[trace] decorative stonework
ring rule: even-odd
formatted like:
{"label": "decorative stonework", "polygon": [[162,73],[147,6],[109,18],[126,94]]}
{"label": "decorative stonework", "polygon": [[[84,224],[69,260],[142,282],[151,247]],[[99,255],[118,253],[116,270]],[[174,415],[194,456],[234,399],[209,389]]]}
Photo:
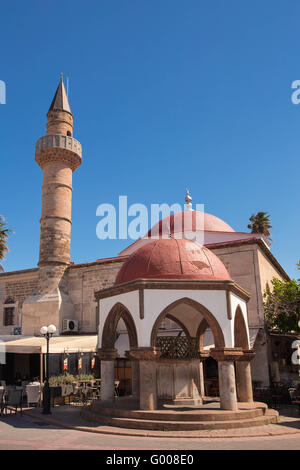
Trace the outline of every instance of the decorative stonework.
{"label": "decorative stonework", "polygon": [[39,166],[43,169],[46,164],[54,162],[65,162],[74,172],[81,163],[82,157],[82,149],[81,145],[77,140],[70,136],[64,135],[56,134],[54,135],[47,135],[39,139],[36,144],[36,150],[35,159]]}
{"label": "decorative stonework", "polygon": [[60,148],[68,150],[80,156],[81,159],[82,153],[82,148],[80,142],[72,137],[64,135],[56,134],[58,135],[47,135],[40,138],[36,143],[36,153],[49,148]]}
{"label": "decorative stonework", "polygon": [[157,359],[161,356],[161,352],[158,348],[154,347],[142,347],[138,348],[133,348],[129,351],[127,353],[127,357],[131,358],[135,360],[146,361],[152,361]]}
{"label": "decorative stonework", "polygon": [[172,336],[157,336],[156,346],[161,350],[161,358],[178,359],[195,359],[199,357],[198,347],[196,339],[197,338],[193,338],[184,336],[180,337]]}

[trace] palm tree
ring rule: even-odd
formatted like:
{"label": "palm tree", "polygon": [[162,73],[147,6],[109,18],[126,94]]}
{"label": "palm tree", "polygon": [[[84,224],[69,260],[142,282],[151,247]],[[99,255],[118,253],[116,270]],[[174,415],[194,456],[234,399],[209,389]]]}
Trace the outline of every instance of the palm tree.
{"label": "palm tree", "polygon": [[249,218],[250,224],[248,224],[248,228],[251,229],[251,233],[260,233],[265,235],[267,239],[272,240],[270,236],[271,236],[270,230],[272,226],[270,222],[270,216],[266,213],[268,212],[259,212],[256,214],[254,214]]}
{"label": "palm tree", "polygon": [[[4,217],[0,215],[0,260],[4,260],[6,252],[8,251],[7,242],[9,233],[11,233],[11,230],[7,229],[6,226],[6,221]],[[0,264],[0,271],[3,271],[3,268]]]}

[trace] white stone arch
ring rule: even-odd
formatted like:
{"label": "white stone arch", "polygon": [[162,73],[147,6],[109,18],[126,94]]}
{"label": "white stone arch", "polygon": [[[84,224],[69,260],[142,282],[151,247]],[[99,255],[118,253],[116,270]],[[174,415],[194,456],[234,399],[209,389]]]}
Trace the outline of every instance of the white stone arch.
{"label": "white stone arch", "polygon": [[118,303],[122,304],[130,313],[132,317],[137,331],[138,341],[139,345],[138,319],[139,317],[139,291],[128,292],[99,300],[99,317],[98,340],[98,348],[101,349],[102,334],[105,322],[112,308]]}
{"label": "white stone arch", "polygon": [[245,325],[247,336],[248,342],[248,346],[250,349],[250,339],[249,330],[248,319],[247,306],[246,302],[234,294],[230,292],[231,316],[232,314],[232,323],[234,342],[235,344],[235,330],[234,332],[235,318],[238,310],[239,310],[243,317],[243,318]]}
{"label": "white stone arch", "polygon": [[[232,321],[228,317],[227,311],[226,294],[226,290],[207,290],[197,289],[193,290],[173,289],[146,289],[144,296],[144,323],[140,325],[139,331],[140,341],[140,345],[146,347],[151,345],[151,334],[154,324],[161,313],[171,304],[184,298],[187,298],[201,305],[212,314],[222,330],[224,337],[225,347],[233,347],[233,328]],[[196,336],[198,325],[197,325],[194,332],[190,336]]]}
{"label": "white stone arch", "polygon": [[[175,306],[192,306],[197,313],[199,318],[198,323],[201,324],[203,317],[207,322],[213,331],[215,342],[217,347],[225,347],[225,341],[221,326],[220,325],[212,313],[200,303],[186,296],[175,301],[170,304],[157,316],[152,329],[151,333],[150,346],[155,347],[158,331],[161,322]],[[184,325],[185,319],[183,314],[180,319]]]}

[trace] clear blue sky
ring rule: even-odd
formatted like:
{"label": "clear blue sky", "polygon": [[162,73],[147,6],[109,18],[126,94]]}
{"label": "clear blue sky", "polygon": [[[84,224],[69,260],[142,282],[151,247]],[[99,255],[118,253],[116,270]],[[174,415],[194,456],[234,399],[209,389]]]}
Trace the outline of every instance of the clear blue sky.
{"label": "clear blue sky", "polygon": [[74,175],[72,243],[71,257],[74,262],[84,262],[115,255],[129,244],[126,240],[101,241],[96,238],[96,207],[103,202],[116,204],[120,195],[127,195],[129,203],[183,203],[185,188],[189,187],[195,203],[205,203],[205,210],[223,219],[237,231],[247,231],[248,216],[257,211],[267,211],[271,214],[273,243],[271,250],[291,277],[297,277],[295,265],[299,256],[299,201],[300,107],[291,103],[291,83],[300,78],[299,29],[300,5],[298,1],[217,0],[213,2],[201,0],[140,0],[56,1],[46,2],[29,0],[0,3],[1,26],[0,31],[1,56],[0,77],[7,84],[7,105],[0,105],[1,211],[14,231],[9,243],[10,251],[3,265],[6,271],[37,266],[38,256],[42,172],[34,160],[35,141],[45,134],[46,114],[56,89],[61,72],[70,77],[69,103],[75,118],[74,135],[83,145],[83,163]]}

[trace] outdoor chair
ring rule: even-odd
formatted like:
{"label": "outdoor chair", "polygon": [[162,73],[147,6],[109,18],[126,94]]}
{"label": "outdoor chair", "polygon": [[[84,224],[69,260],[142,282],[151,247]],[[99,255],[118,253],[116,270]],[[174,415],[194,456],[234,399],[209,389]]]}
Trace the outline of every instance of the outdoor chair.
{"label": "outdoor chair", "polygon": [[13,408],[16,414],[19,407],[22,416],[22,390],[15,390],[9,389],[11,390],[8,390],[4,405],[6,415],[9,407],[11,414],[11,412]]}
{"label": "outdoor chair", "polygon": [[62,388],[61,396],[64,397],[68,397],[69,401],[69,405],[70,403],[71,395],[73,395],[73,391],[74,389],[73,385],[69,384],[66,384],[61,386]]}
{"label": "outdoor chair", "polygon": [[100,399],[101,397],[101,385],[100,382],[97,386],[96,397],[96,399]]}
{"label": "outdoor chair", "polygon": [[119,380],[115,380],[114,385],[114,393],[115,397],[118,397],[119,395],[119,386],[120,382]]}
{"label": "outdoor chair", "polygon": [[300,416],[300,399],[299,392],[294,388],[290,388],[288,391],[289,393],[292,405],[294,405],[298,406],[298,411]]}
{"label": "outdoor chair", "polygon": [[83,390],[82,386],[77,385],[73,388],[74,402],[75,403],[82,403],[83,399],[83,394],[82,390]]}
{"label": "outdoor chair", "polygon": [[37,406],[41,405],[40,404],[41,392],[40,388],[40,384],[38,385],[28,385],[26,386],[27,404],[28,408],[30,404],[34,404]]}
{"label": "outdoor chair", "polygon": [[23,396],[27,395],[26,394],[26,386],[31,383],[28,381],[22,381],[21,383],[23,391]]}
{"label": "outdoor chair", "polygon": [[93,400],[94,394],[93,396],[94,392],[93,389],[91,387],[87,386],[82,388],[82,402],[84,406],[89,404],[89,402]]}

